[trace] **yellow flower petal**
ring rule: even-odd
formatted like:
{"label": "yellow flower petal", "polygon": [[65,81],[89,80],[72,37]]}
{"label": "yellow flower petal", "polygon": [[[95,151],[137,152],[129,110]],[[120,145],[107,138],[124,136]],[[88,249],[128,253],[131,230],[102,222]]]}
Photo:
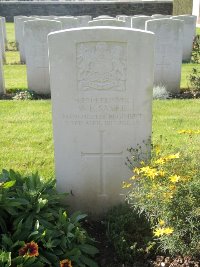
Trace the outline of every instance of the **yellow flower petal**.
{"label": "yellow flower petal", "polygon": [[176,175],[172,175],[174,176],[170,176],[169,178],[172,183],[176,183],[180,180],[180,176]]}

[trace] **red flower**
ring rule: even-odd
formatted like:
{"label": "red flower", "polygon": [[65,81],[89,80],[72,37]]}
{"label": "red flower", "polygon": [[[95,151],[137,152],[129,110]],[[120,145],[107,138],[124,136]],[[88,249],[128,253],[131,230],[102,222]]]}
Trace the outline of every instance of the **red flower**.
{"label": "red flower", "polygon": [[32,242],[25,244],[26,245],[19,250],[19,255],[22,256],[34,257],[39,255],[38,251],[38,247],[37,242],[36,244],[33,240]]}
{"label": "red flower", "polygon": [[60,267],[72,267],[71,262],[70,260],[66,259],[61,261],[60,262]]}

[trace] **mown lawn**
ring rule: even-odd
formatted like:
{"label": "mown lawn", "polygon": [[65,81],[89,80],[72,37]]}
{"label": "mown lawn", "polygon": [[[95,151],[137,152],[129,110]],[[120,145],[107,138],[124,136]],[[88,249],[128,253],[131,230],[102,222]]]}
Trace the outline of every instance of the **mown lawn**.
{"label": "mown lawn", "polygon": [[[0,103],[0,161],[0,169],[4,168],[8,169],[12,168],[23,173],[28,173],[38,171],[42,176],[46,178],[54,176],[54,167],[53,144],[52,130],[51,107],[51,100],[39,101],[2,101]],[[172,147],[167,147],[168,152],[173,152],[180,149],[192,151],[194,157],[198,158],[199,154],[200,135],[194,135],[192,138],[187,135],[177,133],[178,130],[185,129],[200,129],[200,100],[157,100],[153,102],[153,141],[156,142],[160,141],[160,136],[163,136],[163,140],[167,138],[167,143],[172,145]]]}

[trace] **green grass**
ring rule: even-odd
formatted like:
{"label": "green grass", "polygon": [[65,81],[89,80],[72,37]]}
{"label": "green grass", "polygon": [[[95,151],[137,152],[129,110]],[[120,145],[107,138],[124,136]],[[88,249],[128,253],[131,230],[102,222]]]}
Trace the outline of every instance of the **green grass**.
{"label": "green grass", "polygon": [[196,28],[196,34],[199,35],[200,35],[200,28]]}
{"label": "green grass", "polygon": [[6,64],[20,64],[20,56],[18,51],[6,51]]}
{"label": "green grass", "polygon": [[15,34],[14,27],[14,23],[10,22],[7,22],[6,25],[7,39],[9,42],[15,42]]}
{"label": "green grass", "polygon": [[[54,162],[53,149],[52,132],[51,109],[51,102],[47,100],[43,101],[0,101],[0,159],[0,169],[4,168],[9,169],[11,168],[22,173],[30,173],[38,170],[41,175],[46,178],[54,176]],[[173,100],[163,101],[153,101],[153,141],[159,140],[160,135],[161,135],[169,140],[167,141],[174,145],[171,149],[173,152],[178,149],[191,150],[194,156],[198,158],[199,152],[200,135],[195,135],[192,139],[187,135],[178,134],[177,131],[183,129],[200,129],[200,100]]]}
{"label": "green grass", "polygon": [[24,65],[4,65],[4,69],[5,85],[7,91],[13,92],[20,89],[20,90],[23,89],[23,90],[27,89],[28,85],[27,87],[26,72],[26,66]]}
{"label": "green grass", "polygon": [[189,150],[198,156],[199,152],[200,134],[196,135],[194,134],[191,139],[188,134],[178,134],[177,131],[185,129],[200,130],[200,99],[196,100],[192,99],[190,100],[170,100],[166,101],[160,100],[153,101],[153,138],[154,142],[159,139],[160,136],[167,138],[168,142],[172,144],[172,147],[175,147],[176,149],[181,148],[186,151]]}
{"label": "green grass", "polygon": [[185,63],[183,64],[182,65],[181,80],[181,89],[188,89],[190,85],[189,82],[189,76],[192,71],[193,67],[194,68],[200,69],[200,64],[193,64],[189,63]]}
{"label": "green grass", "polygon": [[52,138],[51,109],[51,105],[50,101],[0,101],[0,143],[0,169],[4,168],[9,169],[11,168],[24,173],[36,172],[38,170],[40,174],[47,178],[54,176],[53,147]]}

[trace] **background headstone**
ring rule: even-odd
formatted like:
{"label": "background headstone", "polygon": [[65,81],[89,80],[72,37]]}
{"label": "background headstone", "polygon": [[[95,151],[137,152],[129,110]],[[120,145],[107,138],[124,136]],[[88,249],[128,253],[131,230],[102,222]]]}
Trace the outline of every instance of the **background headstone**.
{"label": "background headstone", "polygon": [[0,47],[0,95],[5,93],[5,84],[4,79],[3,64],[3,60],[2,53],[1,44]]}
{"label": "background headstone", "polygon": [[92,17],[88,15],[84,15],[86,16],[77,16],[76,18],[78,19],[78,23],[79,25],[77,26],[82,27],[87,27],[88,26],[88,22],[93,19],[92,18]]}
{"label": "background headstone", "polygon": [[145,24],[147,20],[149,20],[154,19],[149,16],[134,16],[136,17],[132,17],[131,22],[132,28],[140,29],[141,30],[145,30]]}
{"label": "background headstone", "polygon": [[44,20],[38,20],[31,21],[26,21],[25,23],[24,30],[25,46],[26,60],[27,72],[28,88],[40,94],[50,94],[49,70],[48,52],[47,37],[50,32],[61,30],[62,28],[61,22],[56,21]]}
{"label": "background headstone", "polygon": [[192,15],[198,16],[197,17],[197,23],[200,24],[200,0],[193,0],[193,4]]}
{"label": "background headstone", "polygon": [[62,23],[62,27],[63,31],[65,29],[75,28],[78,27],[78,19],[74,17],[58,17],[56,20],[61,22]]}
{"label": "background headstone", "polygon": [[21,36],[23,35],[22,28],[21,30],[20,23],[19,19],[24,18],[29,18],[26,16],[14,16],[14,20],[15,34],[15,39],[17,48],[19,49],[19,43],[22,38]]}
{"label": "background headstone", "polygon": [[6,21],[5,17],[0,17],[2,19],[3,25],[3,33],[5,45],[6,48],[7,46],[7,38],[6,25]]}
{"label": "background headstone", "polygon": [[130,27],[131,29],[132,25],[132,17],[130,16],[121,15],[116,18],[119,20],[121,20],[125,22],[126,27]]}
{"label": "background headstone", "polygon": [[153,72],[154,62],[154,34],[149,32],[137,31],[128,28],[104,27],[90,27],[70,30],[49,34],[50,77],[53,109],[53,120],[57,187],[59,191],[71,193],[67,200],[73,210],[81,210],[90,213],[94,216],[104,213],[108,208],[119,203],[123,199],[121,186],[123,180],[128,178],[132,174],[125,164],[127,153],[127,149],[148,140],[151,135],[152,113],[151,109],[152,103]]}
{"label": "background headstone", "polygon": [[190,61],[193,47],[193,42],[196,32],[196,21],[197,17],[192,15],[182,15],[178,16],[174,16],[170,18],[175,19],[179,19],[183,21],[184,21],[183,36],[183,58],[182,56],[183,61]]}
{"label": "background headstone", "polygon": [[2,59],[5,63],[6,58],[5,55],[5,43],[4,28],[4,22],[1,16],[0,18],[0,39],[1,53]]}
{"label": "background headstone", "polygon": [[121,27],[125,27],[125,22],[120,20],[114,19],[99,19],[101,20],[96,20],[90,21],[88,22],[88,26],[110,26]]}
{"label": "background headstone", "polygon": [[155,49],[155,63],[154,86],[164,86],[168,92],[173,93],[179,93],[180,87],[182,56],[183,30],[183,22],[179,20],[163,19],[157,19],[151,20],[146,22],[146,30],[154,32],[156,36]]}
{"label": "background headstone", "polygon": [[115,18],[107,15],[100,15],[102,16],[94,17],[93,20],[107,19],[113,19]]}

